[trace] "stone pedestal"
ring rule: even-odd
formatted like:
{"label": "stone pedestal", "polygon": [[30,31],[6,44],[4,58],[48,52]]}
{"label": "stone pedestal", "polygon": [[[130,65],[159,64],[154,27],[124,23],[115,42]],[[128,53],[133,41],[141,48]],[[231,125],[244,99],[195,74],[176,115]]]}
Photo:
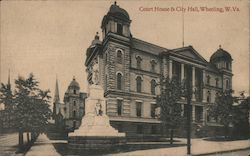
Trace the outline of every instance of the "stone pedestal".
{"label": "stone pedestal", "polygon": [[89,88],[89,95],[85,103],[85,116],[83,117],[81,125],[77,131],[76,129],[73,133],[69,133],[68,142],[68,148],[74,150],[103,150],[103,149],[107,150],[115,146],[124,144],[125,142],[125,133],[120,133],[110,125],[109,118],[106,114],[106,105],[104,96],[104,92],[101,86],[99,85],[91,85]]}

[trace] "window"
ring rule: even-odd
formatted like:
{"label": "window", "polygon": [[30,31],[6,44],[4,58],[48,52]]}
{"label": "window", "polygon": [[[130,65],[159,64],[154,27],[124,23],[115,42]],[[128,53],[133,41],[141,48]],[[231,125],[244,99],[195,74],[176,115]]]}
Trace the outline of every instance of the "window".
{"label": "window", "polygon": [[74,88],[73,93],[76,94],[76,90]]}
{"label": "window", "polygon": [[74,109],[73,114],[73,118],[77,117],[76,116],[76,111]]}
{"label": "window", "polygon": [[226,62],[226,69],[229,69],[229,62]]}
{"label": "window", "polygon": [[119,50],[117,52],[117,63],[122,64],[122,52],[123,51]]}
{"label": "window", "polygon": [[122,89],[122,75],[123,74],[119,73],[117,75],[117,89],[120,90]]}
{"label": "window", "polygon": [[64,112],[68,111],[67,110],[67,109],[68,108],[64,107]]}
{"label": "window", "polygon": [[76,121],[73,121],[73,127],[75,130],[76,126]]}
{"label": "window", "polygon": [[118,132],[123,132],[123,128],[122,124],[118,124],[117,127]]}
{"label": "window", "polygon": [[122,115],[122,100],[118,99],[117,102],[117,112],[119,116]]}
{"label": "window", "polygon": [[153,80],[151,80],[151,94],[155,95],[156,86],[156,82],[153,78]]}
{"label": "window", "polygon": [[105,62],[107,65],[108,61],[108,53],[106,51],[105,58]]}
{"label": "window", "polygon": [[108,77],[109,76],[105,75],[105,87],[107,91],[108,85]]}
{"label": "window", "polygon": [[141,125],[137,125],[137,134],[142,134],[143,132],[143,126]]}
{"label": "window", "polygon": [[139,56],[136,57],[137,68],[140,69],[141,69],[141,64],[142,58]]}
{"label": "window", "polygon": [[219,87],[219,79],[218,78],[214,79],[216,80],[216,87]]}
{"label": "window", "polygon": [[139,75],[136,79],[136,86],[137,92],[141,92],[142,90],[142,79]]}
{"label": "window", "polygon": [[141,117],[142,115],[142,103],[140,102],[136,102],[136,113],[137,117]]}
{"label": "window", "polygon": [[151,128],[151,134],[157,134],[157,129],[156,125],[152,125]]}
{"label": "window", "polygon": [[227,89],[231,88],[229,86],[229,80],[227,78],[226,83],[226,89]]}
{"label": "window", "polygon": [[156,106],[156,104],[151,104],[151,117],[154,118],[155,118],[156,114],[155,112]]}
{"label": "window", "polygon": [[210,77],[211,76],[207,75],[207,84],[210,85]]}
{"label": "window", "polygon": [[120,35],[124,34],[123,33],[123,28],[122,24],[118,23],[117,26],[117,33]]}
{"label": "window", "polygon": [[210,102],[211,100],[211,92],[209,90],[207,93],[207,102]]}
{"label": "window", "polygon": [[76,106],[76,101],[73,101],[73,105]]}
{"label": "window", "polygon": [[151,63],[151,71],[155,71],[155,68],[156,64],[155,60],[152,60]]}

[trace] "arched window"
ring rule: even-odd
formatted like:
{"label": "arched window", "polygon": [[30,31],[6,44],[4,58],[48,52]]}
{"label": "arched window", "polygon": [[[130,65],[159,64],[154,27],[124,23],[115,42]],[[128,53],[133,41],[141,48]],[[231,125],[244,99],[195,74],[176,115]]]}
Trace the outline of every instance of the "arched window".
{"label": "arched window", "polygon": [[117,75],[117,89],[120,90],[122,89],[122,75],[123,74],[119,73]]}
{"label": "arched window", "polygon": [[76,94],[76,90],[74,88],[73,93]]}
{"label": "arched window", "polygon": [[76,116],[76,111],[74,109],[73,114],[73,118],[77,117]]}
{"label": "arched window", "polygon": [[155,95],[156,82],[153,78],[151,81],[151,94]]}
{"label": "arched window", "polygon": [[73,101],[73,105],[76,106],[76,101]]}
{"label": "arched window", "polygon": [[119,50],[117,52],[117,63],[122,64],[122,52],[123,51]]}
{"label": "arched window", "polygon": [[151,62],[151,71],[155,72],[153,71],[155,71],[156,62],[157,61],[153,60]]}
{"label": "arched window", "polygon": [[136,79],[136,84],[137,92],[141,92],[142,90],[142,79],[139,75]]}
{"label": "arched window", "polygon": [[139,56],[136,57],[137,68],[140,69],[141,69],[141,64],[142,58]]}

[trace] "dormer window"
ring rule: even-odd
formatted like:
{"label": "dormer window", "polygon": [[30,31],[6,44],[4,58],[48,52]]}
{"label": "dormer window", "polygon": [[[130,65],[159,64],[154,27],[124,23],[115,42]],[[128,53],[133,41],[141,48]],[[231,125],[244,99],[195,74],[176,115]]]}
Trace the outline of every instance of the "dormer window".
{"label": "dormer window", "polygon": [[118,23],[117,24],[117,34],[122,35],[123,33],[123,28],[122,24]]}

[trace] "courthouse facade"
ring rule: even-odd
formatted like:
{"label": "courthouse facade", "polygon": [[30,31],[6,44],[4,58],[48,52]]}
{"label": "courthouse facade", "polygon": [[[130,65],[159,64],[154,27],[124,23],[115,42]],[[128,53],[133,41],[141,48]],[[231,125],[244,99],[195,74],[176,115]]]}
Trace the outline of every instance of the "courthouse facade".
{"label": "courthouse facade", "polygon": [[[160,121],[157,114],[156,96],[160,94],[160,88],[159,84],[161,76],[172,78],[175,75],[181,82],[190,76],[193,91],[192,96],[192,118],[193,122],[205,125],[212,123],[207,112],[208,105],[213,104],[217,93],[232,88],[232,60],[231,55],[220,47],[212,54],[208,62],[191,46],[183,47],[175,49],[169,49],[143,41],[132,36],[130,29],[131,20],[127,11],[123,9],[116,4],[112,4],[108,12],[103,18],[101,25],[102,33],[102,41],[97,34],[87,50],[85,64],[88,75],[87,78],[89,83],[92,84],[92,70],[93,64],[98,63],[99,67],[99,76],[100,84],[104,88],[106,100],[106,110],[107,114],[110,118],[111,124],[120,131],[128,134],[156,134],[160,133]],[[185,99],[181,99],[179,102],[182,106],[184,116],[187,109]]]}

